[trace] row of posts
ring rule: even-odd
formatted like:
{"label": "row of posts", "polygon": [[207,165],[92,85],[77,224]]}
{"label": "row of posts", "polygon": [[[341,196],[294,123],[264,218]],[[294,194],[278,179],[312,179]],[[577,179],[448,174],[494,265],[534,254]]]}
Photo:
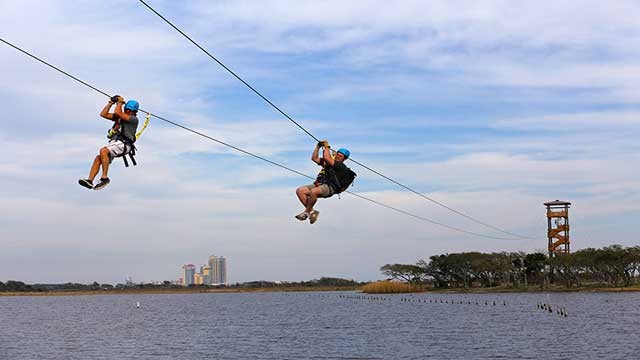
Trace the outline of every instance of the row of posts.
{"label": "row of posts", "polygon": [[[428,299],[412,298],[402,297],[398,299],[402,302],[431,303],[451,304],[455,304],[482,305],[488,306],[490,305],[495,306],[500,305],[505,306],[508,304],[503,300],[501,304],[500,301],[495,300],[491,301],[486,300],[482,301],[460,300],[456,301],[447,299]],[[393,299],[390,297],[364,296],[365,295],[338,295],[339,298],[349,299],[366,300],[371,300],[390,301]]]}
{"label": "row of posts", "polygon": [[[554,312],[554,308],[551,304],[541,303],[537,303],[537,305],[536,305],[538,309],[552,313]],[[568,317],[567,310],[563,307],[555,307],[556,311],[556,314],[563,317]]]}
{"label": "row of posts", "polygon": [[[399,301],[403,302],[445,304],[460,304],[473,305],[496,306],[507,306],[507,302],[504,300],[500,301],[492,300],[491,301],[487,300],[482,301],[474,300],[466,300],[432,299],[428,299],[412,297],[400,297]],[[538,302],[535,306],[539,309],[550,313],[554,313],[554,308],[556,314],[562,317],[568,317],[568,313],[564,307],[556,306],[542,302]],[[358,300],[383,301],[391,301],[395,299],[387,296],[348,295],[338,295],[338,298]]]}

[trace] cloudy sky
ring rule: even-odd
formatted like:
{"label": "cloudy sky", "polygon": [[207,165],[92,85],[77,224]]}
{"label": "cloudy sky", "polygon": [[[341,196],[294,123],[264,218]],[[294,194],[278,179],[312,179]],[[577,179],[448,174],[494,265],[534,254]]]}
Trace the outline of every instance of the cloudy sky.
{"label": "cloudy sky", "polygon": [[[103,191],[89,191],[76,184],[86,174],[110,124],[97,115],[108,99],[0,43],[0,95],[4,114],[0,123],[0,280],[16,279],[31,282],[122,282],[126,274],[138,281],[177,279],[182,263],[204,264],[210,254],[227,256],[230,282],[258,280],[302,280],[330,276],[367,280],[382,278],[378,268],[387,263],[412,263],[439,253],[466,251],[530,251],[546,249],[546,222],[542,202],[559,199],[571,201],[572,249],[638,243],[640,151],[640,4],[635,1],[481,1],[200,1],[147,1],[309,130],[335,147],[348,147],[357,160],[449,206],[492,225],[533,239],[497,240],[448,230],[347,195],[319,201],[320,218],[316,224],[300,223],[292,217],[302,209],[293,192],[308,180],[155,119],[139,142],[138,167],[127,169],[117,160],[110,171],[112,183]],[[41,57],[106,92],[140,100],[142,108],[312,176],[318,169],[309,159],[315,142],[236,80],[137,1],[0,1],[0,37]],[[352,191],[423,217],[489,236],[503,235],[416,196],[352,163],[358,177]]]}

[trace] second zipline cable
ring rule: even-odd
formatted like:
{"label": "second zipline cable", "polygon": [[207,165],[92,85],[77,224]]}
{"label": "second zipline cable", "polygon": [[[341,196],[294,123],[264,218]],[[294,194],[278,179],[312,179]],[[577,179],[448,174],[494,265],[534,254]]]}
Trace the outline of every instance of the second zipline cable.
{"label": "second zipline cable", "polygon": [[[317,142],[319,139],[261,93],[252,86],[246,81],[213,55],[184,32],[143,0],[139,0],[143,5],[160,18],[219,65],[242,83],[258,96]],[[505,234],[521,239],[531,239],[532,237],[520,235],[500,228],[487,223],[468,215],[445,204],[429,197],[418,191],[393,179],[370,167],[350,157],[350,161],[359,165],[369,171],[419,196],[424,199],[444,208],[454,213],[479,224]]]}
{"label": "second zipline cable", "polygon": [[[158,119],[210,140],[231,148],[242,153],[261,160],[289,171],[296,174],[313,180],[314,178],[306,174],[245,150],[212,137],[208,135],[188,127],[147,111],[140,109],[139,111],[146,113]],[[369,198],[359,194],[346,191],[350,194],[373,203],[417,219],[452,230],[475,236],[500,240],[521,240],[519,239],[507,238],[488,235],[465,230],[429,219]],[[0,37],[0,42],[5,44],[43,64],[101,94],[109,98],[112,96],[103,91],[38,57],[5,40]]]}

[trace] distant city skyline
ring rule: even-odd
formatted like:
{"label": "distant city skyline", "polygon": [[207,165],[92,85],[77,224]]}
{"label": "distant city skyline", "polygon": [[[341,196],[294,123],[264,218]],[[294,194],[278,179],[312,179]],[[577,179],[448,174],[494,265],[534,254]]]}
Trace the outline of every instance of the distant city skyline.
{"label": "distant city skyline", "polygon": [[196,266],[193,264],[186,264],[182,266],[181,277],[178,282],[183,286],[196,285],[228,285],[227,274],[227,267],[226,258],[223,256],[219,256],[211,255],[208,259],[208,263],[204,265],[200,266],[200,271],[196,273]]}

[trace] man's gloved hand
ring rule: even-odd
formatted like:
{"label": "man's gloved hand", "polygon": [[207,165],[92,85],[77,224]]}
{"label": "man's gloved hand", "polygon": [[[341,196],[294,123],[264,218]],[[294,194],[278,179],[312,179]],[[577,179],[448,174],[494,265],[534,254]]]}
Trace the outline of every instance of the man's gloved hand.
{"label": "man's gloved hand", "polygon": [[115,95],[110,98],[110,102],[115,103],[117,103],[119,100],[120,96],[119,95]]}
{"label": "man's gloved hand", "polygon": [[328,147],[330,147],[328,141],[326,140],[322,140],[317,143],[316,148],[318,148],[318,149],[322,147],[330,148]]}

